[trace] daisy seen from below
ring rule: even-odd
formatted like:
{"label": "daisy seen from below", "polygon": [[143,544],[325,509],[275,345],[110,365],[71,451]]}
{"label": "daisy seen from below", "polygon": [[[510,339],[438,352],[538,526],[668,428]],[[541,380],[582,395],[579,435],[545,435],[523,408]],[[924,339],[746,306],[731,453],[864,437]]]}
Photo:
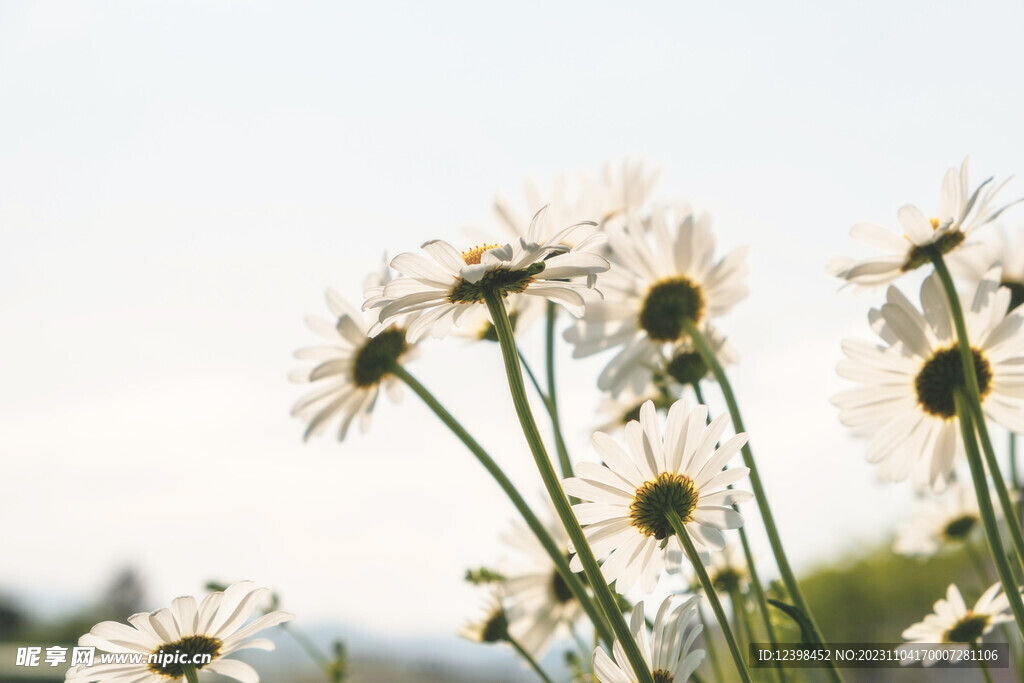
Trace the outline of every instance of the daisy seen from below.
{"label": "daisy seen from below", "polygon": [[[535,217],[528,236],[504,245],[486,244],[461,252],[442,240],[430,241],[421,246],[429,257],[409,252],[397,255],[390,265],[404,275],[386,284],[380,294],[372,296],[364,303],[363,309],[379,308],[380,324],[385,326],[405,314],[415,312],[421,313],[410,325],[407,334],[410,342],[415,342],[429,331],[436,337],[443,337],[477,304],[485,304],[485,292],[494,292],[504,298],[512,294],[523,294],[545,298],[561,304],[577,317],[583,314],[585,301],[581,291],[592,288],[597,274],[608,270],[608,261],[591,250],[603,242],[604,238],[592,224],[572,225],[543,240],[545,217],[542,209]],[[573,281],[584,276],[585,282]]]}
{"label": "daisy seen from below", "polygon": [[[585,613],[537,537],[528,528],[517,525],[512,532],[503,535],[504,542],[517,551],[518,556],[503,563],[501,574],[506,578],[499,584],[508,603],[515,606],[516,617],[510,624],[509,629],[523,648],[536,658],[542,657],[550,644],[561,633],[568,635],[571,628]],[[569,536],[548,503],[550,522],[544,524],[557,546],[565,548],[569,546]]]}
{"label": "daisy seen from below", "polygon": [[[625,425],[626,450],[605,433],[594,433],[593,444],[605,463],[581,462],[576,467],[577,476],[564,480],[565,493],[585,501],[572,506],[596,557],[605,557],[601,569],[608,582],[615,582],[617,592],[624,593],[638,582],[643,592],[650,593],[657,583],[669,552],[682,552],[684,546],[675,535],[667,510],[672,508],[683,523],[703,564],[709,564],[711,551],[723,549],[725,542],[722,530],[740,528],[744,518],[730,506],[750,500],[751,492],[726,487],[745,478],[750,470],[742,466],[722,470],[747,441],[747,434],[733,435],[716,448],[729,422],[724,414],[707,423],[706,406],[691,408],[685,400],[678,400],[670,407],[663,431],[659,424],[654,404],[650,400],[641,407],[639,419]],[[569,567],[576,572],[583,570],[578,556],[573,557]]]}
{"label": "daisy seen from below", "polygon": [[697,325],[706,337],[717,337],[709,328],[708,321],[726,313],[748,293],[743,281],[747,272],[745,248],[734,250],[719,261],[714,261],[715,244],[708,215],[695,216],[687,206],[673,208],[660,207],[646,220],[632,220],[622,229],[609,232],[611,270],[602,277],[602,291],[606,298],[588,305],[586,316],[565,332],[565,340],[574,345],[574,357],[584,357],[609,349],[621,347],[599,380],[600,388],[617,393],[629,383],[637,393],[643,390],[635,385],[643,377],[634,370],[660,354],[665,357],[689,336],[684,330],[688,320]]}
{"label": "daisy seen from below", "polygon": [[[965,384],[953,320],[937,272],[924,280],[921,289],[922,313],[895,287],[888,288],[887,303],[868,315],[881,344],[845,339],[842,347],[846,358],[837,365],[838,375],[861,384],[833,397],[842,424],[857,429],[867,429],[875,432],[866,454],[867,461],[880,464],[885,477],[896,482],[912,477],[918,488],[943,489],[958,455],[965,453],[954,404],[954,392]],[[1024,308],[1007,315],[1011,292],[999,286],[1001,272],[995,267],[973,286],[969,296],[961,296],[985,416],[1016,433],[1024,430],[1024,358]]]}
{"label": "daisy seen from below", "polygon": [[[692,649],[695,641],[704,628],[700,623],[693,623],[698,608],[699,596],[693,596],[674,609],[670,608],[674,596],[669,596],[662,604],[654,621],[652,637],[648,640],[643,600],[635,605],[631,616],[630,629],[656,683],[685,683],[704,659],[705,653],[703,649]],[[620,644],[617,640],[613,646],[614,661],[602,648],[595,649],[593,661],[594,675],[598,683],[634,683],[636,678]]]}
{"label": "daisy seen from below", "polygon": [[1002,229],[985,232],[979,242],[969,244],[954,254],[949,263],[951,270],[965,278],[979,280],[993,266],[998,265],[1002,268],[1001,285],[1009,289],[1011,293],[1010,311],[1024,304],[1024,224],[1013,230]]}
{"label": "daisy seen from below", "polygon": [[[908,645],[942,644],[954,649],[964,650],[978,642],[998,624],[1013,621],[1012,615],[1008,614],[1009,604],[1006,596],[1001,590],[1001,584],[996,583],[985,591],[973,608],[969,609],[955,584],[950,585],[945,599],[938,600],[934,605],[934,613],[925,617],[923,621],[913,624],[902,633],[902,637],[910,641]],[[921,662],[926,666],[934,664],[936,660],[925,657]]]}
{"label": "daisy seen from below", "polygon": [[[353,421],[358,417],[362,434],[368,430],[371,415],[382,386],[394,402],[401,397],[401,382],[388,371],[392,363],[410,360],[414,355],[414,345],[406,340],[406,328],[399,325],[380,327],[332,290],[328,290],[326,297],[328,307],[334,318],[333,323],[316,316],[306,316],[307,326],[328,344],[299,349],[294,355],[298,360],[315,361],[315,365],[294,370],[289,376],[292,381],[313,383],[317,387],[298,401],[292,409],[292,415],[309,422],[303,439],[323,431],[334,416],[341,416],[337,439],[344,440]],[[380,291],[387,278],[386,265],[382,274],[371,275],[365,285],[371,293]]]}
{"label": "daisy seen from below", "polygon": [[975,492],[972,486],[955,481],[938,497],[927,497],[918,502],[906,523],[900,527],[893,548],[894,552],[904,555],[926,557],[932,556],[942,548],[959,547],[968,542],[973,532],[980,528],[982,522]]}
{"label": "daisy seen from below", "polygon": [[646,213],[661,175],[660,170],[641,160],[627,159],[621,162],[608,162],[598,174],[582,170],[557,176],[546,189],[532,179],[524,183],[523,192],[527,213],[523,213],[510,199],[503,195],[497,196],[494,203],[496,215],[508,232],[515,237],[528,237],[530,225],[528,217],[545,205],[549,207],[549,225],[567,225],[583,221],[596,221],[603,228],[630,215]]}
{"label": "daisy seen from below", "polygon": [[[257,588],[253,582],[243,581],[232,585],[222,592],[210,593],[199,605],[192,596],[175,598],[170,607],[150,613],[138,613],[128,618],[129,625],[109,621],[98,624],[78,640],[80,645],[111,653],[136,653],[144,655],[142,663],[102,663],[92,666],[78,665],[67,672],[66,681],[98,681],[104,683],[166,683],[197,675],[191,669],[213,672],[246,683],[258,683],[260,677],[250,665],[226,657],[242,649],[274,650],[273,642],[265,639],[246,640],[257,632],[293,619],[293,615],[282,611],[269,612],[246,625],[253,612],[268,601],[271,592],[265,588]],[[181,664],[179,655],[169,662],[167,656],[180,654],[189,658]],[[153,662],[149,662],[149,655],[155,655]]]}
{"label": "daisy seen from below", "polygon": [[929,262],[933,251],[944,255],[960,247],[969,233],[997,218],[1010,204],[999,206],[994,201],[1010,180],[994,186],[991,177],[971,192],[968,175],[969,157],[964,159],[959,169],[950,168],[942,181],[938,213],[930,217],[913,205],[902,206],[897,213],[901,232],[897,233],[876,223],[860,223],[852,227],[850,234],[854,239],[885,251],[884,255],[858,261],[846,258],[834,260],[828,267],[833,275],[856,285],[869,287],[883,285]]}

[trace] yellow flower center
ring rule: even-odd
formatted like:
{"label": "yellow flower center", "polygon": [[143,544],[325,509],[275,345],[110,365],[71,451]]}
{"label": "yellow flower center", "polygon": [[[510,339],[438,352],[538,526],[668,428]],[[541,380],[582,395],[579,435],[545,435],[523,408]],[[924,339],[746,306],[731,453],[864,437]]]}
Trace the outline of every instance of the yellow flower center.
{"label": "yellow flower center", "polygon": [[497,244],[486,244],[486,243],[474,247],[460,253],[466,265],[476,265],[480,264],[482,255],[489,250],[501,246]]}

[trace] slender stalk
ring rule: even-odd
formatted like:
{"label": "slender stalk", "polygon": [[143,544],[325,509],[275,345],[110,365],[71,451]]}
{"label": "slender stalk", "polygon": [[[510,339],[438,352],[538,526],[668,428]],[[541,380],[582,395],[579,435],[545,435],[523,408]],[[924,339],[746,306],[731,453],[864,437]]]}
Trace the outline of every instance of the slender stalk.
{"label": "slender stalk", "polygon": [[742,595],[737,587],[728,591],[733,609],[733,619],[736,626],[736,634],[737,640],[743,650],[746,642],[752,642],[755,638]]}
{"label": "slender stalk", "polygon": [[716,681],[724,681],[722,671],[717,652],[717,647],[714,643],[714,637],[709,628],[703,613],[703,609],[698,606],[698,615],[703,628],[702,632],[712,670]]}
{"label": "slender stalk", "polygon": [[291,636],[314,662],[330,677],[331,673],[331,660],[325,656],[315,644],[305,633],[298,629],[292,627],[287,623],[281,623],[281,628]]}
{"label": "slender stalk", "polygon": [[977,658],[979,663],[979,668],[982,674],[985,683],[993,683],[991,675],[989,671],[987,663],[984,658],[980,656],[981,649],[977,640],[972,644],[971,648],[975,653],[979,655]]}
{"label": "slender stalk", "polygon": [[1020,570],[1024,572],[1024,532],[1022,532],[1020,520],[1017,516],[1017,507],[1011,499],[997,460],[987,428],[985,417],[979,407],[974,412],[975,424],[982,447],[986,464],[993,481],[993,487],[996,491],[1007,525]]}
{"label": "slender stalk", "polygon": [[[751,471],[749,476],[756,502],[760,511],[770,545],[786,589],[795,605],[805,616],[813,629],[815,638],[821,643],[825,642],[817,623],[800,589],[786,555],[763,488],[749,442],[741,448],[745,466]],[[739,433],[745,431],[738,405],[727,377],[713,350],[693,320],[685,320],[683,329],[690,337],[705,363],[711,370],[721,389],[729,410],[735,431]],[[834,683],[839,683],[843,680],[834,662],[829,661],[825,672]]]}
{"label": "slender stalk", "polygon": [[981,404],[981,397],[974,360],[960,299],[942,255],[937,249],[932,249],[931,258],[941,282],[948,302],[956,333],[963,371],[967,405],[974,417],[974,427],[977,431],[998,498],[1009,529],[1012,542],[1020,566],[1024,569],[1024,534],[1014,506],[1009,497],[992,445]]}
{"label": "slender stalk", "polygon": [[573,477],[573,470],[566,446],[563,440],[557,402],[554,349],[555,325],[558,311],[554,302],[548,300],[546,315],[546,336],[545,340],[546,358],[547,392],[546,403],[551,420],[560,467],[564,478]]}
{"label": "slender stalk", "polygon": [[511,395],[522,429],[541,477],[558,515],[568,534],[578,557],[584,568],[584,572],[599,604],[604,612],[638,679],[638,683],[654,683],[652,675],[621,613],[594,555],[555,473],[544,445],[528,402],[511,326],[500,294],[493,290],[485,291],[485,299],[500,343]]}
{"label": "slender stalk", "polygon": [[1014,489],[1018,495],[1018,517],[1024,518],[1024,493],[1019,474],[1017,456],[1017,435],[1012,431],[1008,433],[1008,454],[1010,469],[1010,474]]}
{"label": "slender stalk", "polygon": [[968,461],[990,552],[1005,593],[1008,599],[1019,629],[1024,629],[1024,603],[1017,589],[1012,570],[1007,562],[985,476],[984,467],[978,449],[970,409],[961,389],[957,387],[954,391],[954,399]]}
{"label": "slender stalk", "polygon": [[182,664],[182,671],[188,683],[199,683],[198,675],[195,667],[191,664]]}
{"label": "slender stalk", "polygon": [[[764,590],[760,580],[745,527],[740,527],[738,531],[751,582],[751,586],[760,611],[767,636],[773,648],[777,648],[777,639],[771,619],[771,615]],[[699,382],[691,383],[699,404],[707,406]],[[785,683],[786,677],[783,667],[772,667],[781,683]],[[733,504],[733,508],[738,510],[738,506]],[[710,422],[711,417],[709,412],[708,421]]]}
{"label": "slender stalk", "polygon": [[666,516],[683,547],[696,573],[721,628],[741,679],[745,683],[751,683],[751,678],[744,659],[730,625],[710,579],[685,526],[675,509],[670,506],[666,506],[665,511]]}
{"label": "slender stalk", "polygon": [[992,584],[992,579],[989,571],[983,561],[974,548],[970,541],[965,540],[963,545],[966,553],[973,566],[978,577],[981,582],[981,593]]}
{"label": "slender stalk", "polygon": [[565,548],[560,548],[503,471],[480,445],[422,384],[397,362],[393,362],[390,371],[408,385],[452,432],[456,435],[491,475],[510,499],[552,560],[561,576],[590,619],[595,629],[595,635],[610,646],[615,638],[607,622],[591,598],[579,577],[570,570]]}
{"label": "slender stalk", "polygon": [[553,683],[551,678],[545,672],[536,660],[510,635],[506,635],[505,639],[529,665],[544,683]]}

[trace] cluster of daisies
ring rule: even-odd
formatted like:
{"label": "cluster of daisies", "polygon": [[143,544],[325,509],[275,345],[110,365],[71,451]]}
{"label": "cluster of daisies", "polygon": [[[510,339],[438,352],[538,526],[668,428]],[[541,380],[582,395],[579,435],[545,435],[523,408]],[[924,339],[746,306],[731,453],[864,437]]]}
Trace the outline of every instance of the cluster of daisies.
{"label": "cluster of daisies", "polygon": [[[851,236],[885,253],[861,260],[835,260],[829,270],[855,289],[872,291],[887,285],[884,303],[867,314],[875,341],[845,340],[837,374],[857,384],[832,399],[845,425],[870,438],[865,458],[878,466],[881,479],[912,482],[919,499],[915,511],[898,532],[894,549],[899,553],[926,558],[949,547],[971,552],[982,528],[1000,579],[969,609],[956,585],[949,586],[946,598],[935,602],[935,612],[902,633],[913,643],[936,643],[963,648],[976,644],[996,624],[1023,618],[1018,580],[1024,570],[1024,547],[1017,496],[1016,434],[1024,431],[1024,307],[1024,231],[1013,233],[989,225],[1015,202],[999,202],[1007,183],[994,184],[991,178],[972,189],[968,161],[944,175],[937,212],[927,213],[912,204],[898,209],[899,232],[869,222],[853,226]],[[891,282],[915,271],[925,271],[917,305]],[[1007,459],[998,462],[988,425],[999,425],[1008,432]],[[1009,468],[1009,487],[1002,469]]]}
{"label": "cluster of daisies", "polygon": [[[390,393],[404,382],[423,398],[426,392],[405,367],[427,337],[509,342],[501,335],[506,323],[518,339],[535,319],[547,316],[551,328],[560,309],[573,316],[563,335],[579,358],[609,350],[611,358],[597,382],[605,394],[606,428],[592,437],[600,462],[574,461],[566,452],[546,520],[524,511],[525,522],[506,538],[521,557],[473,576],[489,584],[493,595],[485,615],[463,631],[474,640],[509,643],[532,665],[556,638],[568,635],[587,617],[615,658],[598,646],[592,657],[592,674],[602,681],[687,680],[703,659],[705,650],[692,648],[702,628],[693,621],[701,597],[669,597],[660,605],[650,639],[642,601],[634,605],[630,622],[597,606],[613,586],[616,600],[635,587],[648,596],[670,570],[677,570],[689,546],[702,567],[726,546],[725,531],[741,527],[744,519],[735,507],[753,495],[742,487],[749,469],[730,465],[748,439],[744,433],[731,434],[728,415],[710,416],[707,408],[683,397],[683,390],[709,377],[709,366],[694,343],[698,333],[721,363],[735,363],[736,355],[714,323],[746,295],[746,253],[741,249],[716,259],[710,217],[677,202],[660,201],[654,196],[659,174],[640,162],[609,165],[600,174],[567,174],[545,191],[529,184],[524,208],[501,196],[494,203],[505,237],[487,236],[457,247],[443,240],[429,240],[416,252],[400,253],[366,283],[361,311],[329,292],[328,305],[334,319],[309,318],[308,325],[328,343],[300,350],[296,357],[314,362],[293,374],[293,380],[313,382],[316,389],[297,403],[292,413],[308,422],[307,437],[335,422],[341,440],[355,420],[365,431],[381,387]],[[553,387],[536,387],[558,430]],[[559,500],[572,502],[571,521],[557,514]],[[647,672],[636,673],[641,656]]]}

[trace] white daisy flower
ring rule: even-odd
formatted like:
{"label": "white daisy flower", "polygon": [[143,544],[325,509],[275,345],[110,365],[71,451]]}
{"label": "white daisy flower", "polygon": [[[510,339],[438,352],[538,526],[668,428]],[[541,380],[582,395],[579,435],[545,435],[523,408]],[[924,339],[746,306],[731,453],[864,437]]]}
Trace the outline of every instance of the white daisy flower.
{"label": "white daisy flower", "polygon": [[509,638],[509,625],[510,617],[504,605],[502,589],[495,588],[489,593],[484,610],[478,619],[467,622],[464,626],[457,630],[457,635],[474,642],[485,643],[507,642]]}
{"label": "white daisy flower", "polygon": [[[536,659],[542,657],[546,649],[560,633],[568,635],[569,629],[585,612],[558,571],[554,563],[535,535],[528,528],[517,525],[512,532],[503,536],[505,543],[519,552],[517,557],[504,563],[501,568],[502,575],[506,577],[500,584],[508,603],[515,606],[517,617],[510,622],[509,630],[520,645]],[[544,524],[557,546],[565,548],[569,546],[569,536],[551,508],[548,518],[554,521]]]}
{"label": "white daisy flower", "polygon": [[[682,399],[670,407],[664,430],[659,427],[654,402],[646,402],[640,409],[640,419],[625,426],[626,451],[605,433],[595,433],[592,442],[606,464],[583,462],[576,467],[577,476],[564,481],[565,492],[586,502],[572,506],[596,557],[605,557],[601,570],[609,583],[615,580],[617,592],[624,593],[639,581],[644,593],[652,592],[664,566],[666,553],[683,550],[664,510],[671,505],[683,522],[704,564],[710,562],[710,551],[723,549],[725,540],[721,530],[739,528],[744,518],[730,506],[751,499],[751,492],[726,488],[746,477],[749,471],[746,467],[722,469],[747,441],[747,434],[734,435],[715,449],[727,426],[729,417],[722,414],[707,424],[707,407],[692,408]],[[572,571],[583,571],[578,555],[569,562]]]}
{"label": "white daisy flower", "polygon": [[669,350],[685,340],[684,319],[694,320],[711,337],[718,337],[706,326],[709,320],[727,313],[748,291],[742,280],[746,275],[745,249],[737,249],[719,261],[713,261],[714,243],[708,215],[695,216],[687,207],[679,207],[682,217],[675,222],[676,211],[663,208],[655,211],[647,221],[631,221],[624,229],[609,232],[613,268],[601,278],[605,299],[588,306],[587,315],[565,333],[565,339],[575,346],[574,357],[585,357],[611,348],[622,347],[599,378],[599,388],[617,393],[628,384],[639,394],[646,383],[644,368],[660,355],[668,358]]}
{"label": "white daisy flower", "polygon": [[646,212],[662,173],[644,161],[628,159],[618,163],[611,162],[605,165],[600,174],[584,171],[560,175],[546,189],[530,179],[524,185],[524,195],[527,212],[523,212],[506,197],[500,194],[495,200],[495,211],[506,230],[515,237],[528,237],[530,223],[529,216],[544,206],[548,206],[549,225],[567,225],[585,221],[597,221],[602,228],[627,216]]}
{"label": "white daisy flower", "polygon": [[[872,429],[875,433],[866,455],[868,462],[882,464],[884,476],[895,482],[912,476],[919,489],[930,484],[935,491],[943,489],[957,455],[965,452],[954,407],[954,389],[963,384],[961,360],[953,322],[939,277],[935,272],[924,281],[921,288],[922,314],[896,287],[889,287],[886,304],[868,314],[874,330],[882,339],[882,345],[852,339],[843,341],[844,359],[836,366],[839,375],[862,385],[837,394],[832,401],[840,410],[840,420],[848,427]],[[1021,432],[1024,427],[1024,308],[1006,316],[1011,293],[999,287],[999,270],[993,268],[962,303],[985,415],[1013,432]]]}
{"label": "white daisy flower", "polygon": [[[79,645],[111,653],[138,653],[144,655],[142,663],[117,663],[76,666],[67,672],[66,680],[111,683],[165,683],[183,680],[184,673],[181,663],[169,659],[179,653],[190,657],[186,663],[194,663],[195,669],[212,672],[246,683],[258,683],[259,677],[254,669],[244,662],[225,658],[239,650],[252,648],[274,650],[273,642],[265,639],[246,640],[257,632],[293,619],[293,615],[282,611],[268,613],[244,625],[255,610],[269,598],[270,592],[265,588],[255,588],[254,582],[242,581],[232,585],[222,592],[211,593],[197,606],[195,598],[189,596],[176,598],[170,607],[150,613],[137,613],[127,619],[131,626],[110,621],[100,623],[79,639]],[[203,663],[204,655],[209,655],[209,663]],[[153,662],[148,661],[150,655],[156,655]]]}
{"label": "white daisy flower", "polygon": [[[923,621],[913,624],[902,633],[902,637],[910,641],[909,645],[944,644],[950,649],[964,650],[990,632],[996,624],[1013,621],[1013,617],[1009,613],[1009,601],[1001,589],[1001,583],[995,583],[981,596],[973,608],[968,609],[958,588],[953,583],[948,588],[946,598],[938,600],[934,605],[934,613],[925,617]],[[934,659],[924,658],[922,663],[927,666],[935,663]]]}
{"label": "white daisy flower", "polygon": [[[329,344],[304,348],[294,352],[297,359],[317,362],[314,366],[293,370],[289,376],[292,381],[316,383],[317,389],[303,397],[292,407],[292,415],[309,422],[304,439],[323,431],[334,416],[341,415],[338,431],[338,440],[344,440],[353,421],[358,417],[362,434],[367,432],[372,412],[382,385],[396,402],[401,397],[401,382],[388,372],[393,360],[408,361],[415,355],[413,345],[407,341],[405,327],[395,326],[373,330],[378,326],[331,289],[326,292],[327,304],[336,321],[332,323],[316,316],[306,316],[307,326]],[[386,279],[386,265],[384,275],[370,277],[367,282],[370,291],[379,290]]]}
{"label": "white daisy flower", "polygon": [[[592,225],[574,225],[559,231],[547,239],[541,240],[545,218],[543,210],[535,216],[528,240],[521,238],[504,246],[484,244],[460,253],[447,242],[436,240],[425,243],[422,248],[430,258],[414,253],[403,253],[393,259],[390,266],[406,275],[386,284],[380,296],[370,296],[362,308],[380,308],[380,323],[385,326],[405,314],[419,311],[423,313],[408,327],[408,339],[413,343],[430,330],[435,337],[443,337],[477,304],[484,304],[484,291],[493,289],[502,295],[523,294],[545,298],[560,303],[576,316],[583,315],[585,300],[579,291],[592,288],[596,274],[608,270],[608,262],[602,257],[589,251],[605,239]],[[571,279],[586,276],[587,282],[575,282]]]}
{"label": "white daisy flower", "polygon": [[[654,622],[652,638],[648,641],[643,600],[635,605],[631,616],[630,629],[653,678],[658,683],[683,683],[689,679],[705,657],[704,649],[690,649],[704,628],[700,623],[693,623],[698,608],[699,596],[693,596],[672,611],[671,606],[674,596],[670,596],[662,603]],[[616,641],[613,647],[614,660],[600,648],[595,649],[593,661],[594,676],[598,683],[635,683],[635,674],[620,643]]]}
{"label": "white daisy flower", "polygon": [[903,274],[930,262],[929,251],[936,248],[943,254],[949,253],[961,245],[969,233],[998,217],[1010,205],[996,206],[994,200],[1010,179],[993,188],[990,177],[969,195],[968,156],[959,169],[951,168],[944,177],[941,190],[938,214],[930,218],[914,205],[902,206],[897,213],[901,234],[874,223],[861,223],[853,226],[850,233],[853,238],[884,251],[885,255],[858,261],[851,259],[836,259],[828,267],[832,274],[849,282],[868,287],[886,284]]}
{"label": "white daisy flower", "polygon": [[955,481],[940,497],[929,497],[919,501],[905,524],[900,527],[893,548],[894,552],[904,555],[930,557],[944,547],[961,546],[982,524],[975,491],[972,486]]}
{"label": "white daisy flower", "polygon": [[1010,311],[1024,303],[1024,225],[1014,230],[992,230],[984,233],[981,241],[967,244],[951,257],[949,265],[951,271],[968,279],[980,280],[988,270],[997,265],[1002,267],[1001,285],[1011,290]]}

